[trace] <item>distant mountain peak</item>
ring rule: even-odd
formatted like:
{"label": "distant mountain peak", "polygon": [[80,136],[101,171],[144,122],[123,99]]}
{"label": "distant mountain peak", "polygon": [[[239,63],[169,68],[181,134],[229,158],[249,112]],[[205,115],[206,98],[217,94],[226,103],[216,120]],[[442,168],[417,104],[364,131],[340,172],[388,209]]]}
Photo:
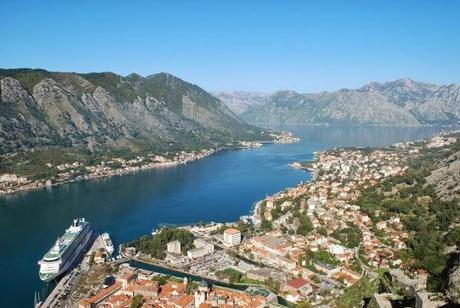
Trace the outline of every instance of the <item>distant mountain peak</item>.
{"label": "distant mountain peak", "polygon": [[300,95],[298,92],[291,90],[279,90],[272,94],[271,97],[284,97],[282,96],[292,97]]}
{"label": "distant mountain peak", "polygon": [[131,79],[142,79],[144,78],[140,75],[136,73],[132,73],[128,75],[127,74],[126,78]]}
{"label": "distant mountain peak", "polygon": [[413,80],[409,78],[405,77],[406,78],[401,78],[396,80],[395,82],[398,83],[408,86],[415,85],[413,84],[418,83]]}
{"label": "distant mountain peak", "polygon": [[254,108],[250,108],[242,114],[243,119],[251,123],[268,124],[315,124],[319,123],[356,124],[414,125],[429,124],[452,124],[460,121],[460,85],[438,86],[430,83],[418,82],[408,78],[401,78],[393,81],[383,82],[371,82],[357,89],[341,89],[337,91],[325,92],[318,94],[300,94],[293,91],[279,91],[270,96],[267,102]]}

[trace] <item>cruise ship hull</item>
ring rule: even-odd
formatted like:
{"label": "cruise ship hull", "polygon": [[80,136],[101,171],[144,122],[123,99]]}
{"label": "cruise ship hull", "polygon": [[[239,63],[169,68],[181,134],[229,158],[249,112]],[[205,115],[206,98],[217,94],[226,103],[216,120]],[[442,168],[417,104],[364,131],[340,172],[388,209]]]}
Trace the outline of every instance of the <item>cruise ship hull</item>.
{"label": "cruise ship hull", "polygon": [[113,254],[114,250],[113,244],[108,233],[103,233],[102,235],[102,239],[105,250],[107,251],[110,256]]}
{"label": "cruise ship hull", "polygon": [[57,278],[66,272],[73,267],[78,259],[90,244],[93,234],[93,230],[90,229],[83,237],[78,245],[67,260],[61,264],[60,258],[55,265],[59,270],[49,270],[43,269],[47,265],[43,260],[39,261],[40,269],[39,276],[42,281],[46,282],[50,282]]}

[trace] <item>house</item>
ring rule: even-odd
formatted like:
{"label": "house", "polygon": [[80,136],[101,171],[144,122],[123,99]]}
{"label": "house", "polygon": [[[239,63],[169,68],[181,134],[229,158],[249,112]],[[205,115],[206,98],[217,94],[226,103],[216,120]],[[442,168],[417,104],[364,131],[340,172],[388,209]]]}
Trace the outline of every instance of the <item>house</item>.
{"label": "house", "polygon": [[121,282],[123,288],[127,287],[128,284],[137,279],[137,275],[136,273],[131,271],[127,271],[118,277],[117,278],[116,280],[120,282]]}
{"label": "house", "polygon": [[302,278],[296,278],[286,282],[282,287],[282,291],[285,292],[296,292],[300,293],[304,297],[312,292],[313,290],[312,286],[310,284],[306,279]]}
{"label": "house", "polygon": [[133,282],[126,287],[123,291],[124,294],[132,296],[138,295],[142,295],[144,297],[155,297],[157,296],[159,291],[159,287],[157,283],[150,280],[138,280],[134,282]]}
{"label": "house", "polygon": [[316,261],[314,264],[315,268],[320,271],[325,273],[325,274],[329,275],[337,271],[337,268],[333,266],[322,262]]}
{"label": "house", "polygon": [[251,270],[247,272],[247,278],[250,279],[259,281],[264,282],[270,278],[270,273],[266,270],[262,269],[258,269],[256,270]]}
{"label": "house", "polygon": [[337,280],[337,281],[341,281],[347,285],[348,286],[350,286],[357,282],[361,277],[358,273],[352,271],[344,268],[343,268],[340,270],[333,274],[333,278]]}
{"label": "house", "polygon": [[181,254],[181,243],[179,241],[175,240],[176,241],[172,241],[168,243],[167,244],[167,252],[170,253]]}
{"label": "house", "polygon": [[255,237],[251,239],[251,243],[257,248],[265,250],[273,254],[282,256],[286,255],[287,251],[287,249],[289,246],[288,242],[284,239],[267,234],[264,235]]}
{"label": "house", "polygon": [[111,286],[104,289],[95,295],[89,298],[81,300],[79,303],[79,308],[87,308],[94,307],[118,291],[122,288],[122,282],[117,282]]}
{"label": "house", "polygon": [[206,240],[199,239],[195,239],[194,242],[195,248],[187,251],[187,256],[192,259],[196,258],[201,257],[214,252],[214,245],[205,241]]}

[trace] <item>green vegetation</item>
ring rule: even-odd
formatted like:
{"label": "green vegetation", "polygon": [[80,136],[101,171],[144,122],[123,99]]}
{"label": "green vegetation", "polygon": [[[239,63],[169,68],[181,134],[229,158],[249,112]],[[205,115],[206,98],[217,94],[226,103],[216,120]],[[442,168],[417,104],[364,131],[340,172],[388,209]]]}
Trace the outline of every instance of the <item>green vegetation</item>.
{"label": "green vegetation", "polygon": [[[261,231],[268,232],[272,230],[272,222],[267,220],[263,214],[261,217],[261,223],[260,227]],[[260,205],[259,209],[260,213],[265,213],[266,211],[266,201],[265,201]]]}
{"label": "green vegetation", "polygon": [[242,273],[232,268],[226,268],[225,270],[216,272],[217,276],[222,278],[224,277],[228,278],[231,284],[236,283],[240,283],[256,285],[264,285],[270,289],[276,292],[279,292],[280,288],[280,283],[270,278],[264,282],[256,280],[249,279]]}
{"label": "green vegetation", "polygon": [[304,256],[302,256],[301,260],[305,260],[307,264],[310,267],[312,267],[314,262],[320,262],[335,266],[340,264],[340,261],[336,259],[334,255],[327,251],[323,250],[315,251],[307,250]]}
{"label": "green vegetation", "polygon": [[242,283],[252,285],[265,285],[265,283],[261,281],[247,278],[245,275],[240,281],[240,283]]}
{"label": "green vegetation", "polygon": [[216,275],[220,277],[224,277],[228,278],[230,283],[240,283],[243,277],[243,273],[240,272],[232,268],[226,268],[226,269],[222,271],[216,272]]}
{"label": "green vegetation", "polygon": [[137,294],[133,296],[132,301],[130,307],[131,308],[141,308],[144,303],[145,302],[142,295],[138,294]]}
{"label": "green vegetation", "polygon": [[280,290],[280,286],[281,286],[279,281],[277,281],[270,277],[264,283],[267,287],[276,293],[278,293]]}
{"label": "green vegetation", "polygon": [[166,275],[157,275],[153,277],[152,280],[158,283],[159,286],[165,285],[168,281],[169,279],[170,281],[170,276]]}
{"label": "green vegetation", "polygon": [[293,217],[298,218],[300,224],[296,231],[298,235],[299,234],[305,236],[309,233],[314,229],[313,225],[310,220],[307,216],[302,214],[298,211],[297,210],[293,212]]}
{"label": "green vegetation", "polygon": [[295,306],[293,307],[298,308],[308,308],[312,307],[310,303],[306,302],[303,302],[295,304]]}
{"label": "green vegetation", "polygon": [[138,250],[143,253],[148,254],[155,258],[162,259],[166,256],[165,251],[167,247],[167,243],[171,241],[178,240],[181,244],[182,252],[184,253],[189,249],[193,248],[193,243],[194,237],[188,230],[182,229],[178,229],[169,227],[165,227],[160,230],[154,237],[147,235],[145,235],[134,241],[128,245],[133,246]]}
{"label": "green vegetation", "polygon": [[362,240],[362,234],[361,230],[357,226],[353,224],[349,224],[348,227],[340,230],[338,229],[334,231],[331,235],[333,237],[339,240],[344,247],[353,248],[358,247]]}
{"label": "green vegetation", "polygon": [[188,294],[192,294],[198,289],[199,285],[200,284],[194,281],[188,281],[188,283],[187,283],[185,292]]}
{"label": "green vegetation", "polygon": [[[254,229],[253,225],[249,224],[246,223],[241,220],[239,220],[236,226],[236,230],[237,229],[244,235],[248,233],[250,233],[254,231]],[[211,235],[222,234],[223,234],[226,229],[229,228],[227,225],[222,225],[221,227],[216,230],[210,232]]]}
{"label": "green vegetation", "polygon": [[95,260],[94,262],[96,252],[94,251],[93,251],[90,256],[90,258],[88,262],[89,264],[89,266],[93,266],[95,262]]}
{"label": "green vegetation", "polygon": [[451,246],[454,245],[460,245],[460,227],[458,226],[456,226],[451,229],[448,232],[444,237],[447,245]]}
{"label": "green vegetation", "polygon": [[[400,218],[405,228],[410,234],[409,238],[406,242],[408,248],[400,252],[399,256],[409,267],[426,269],[430,274],[428,284],[429,289],[433,291],[442,290],[445,281],[443,277],[449,256],[445,254],[446,246],[458,243],[460,239],[460,231],[458,227],[450,228],[457,220],[460,214],[460,203],[456,200],[449,202],[440,200],[436,194],[433,186],[426,183],[426,178],[435,167],[435,163],[449,156],[458,146],[459,141],[448,150],[430,149],[423,150],[422,154],[418,157],[411,159],[408,172],[403,175],[390,178],[385,181],[378,187],[370,187],[362,190],[362,195],[356,202],[364,212],[370,216],[374,223],[396,216]],[[377,236],[385,241],[385,235],[376,232]]]}
{"label": "green vegetation", "polygon": [[365,278],[363,278],[351,287],[346,289],[345,290],[344,294],[339,297],[336,302],[336,306],[341,308],[356,307],[361,307],[363,300],[371,297],[374,293],[378,291],[378,282],[372,282]]}
{"label": "green vegetation", "polygon": [[267,220],[264,218],[263,217],[261,224],[260,228],[261,228],[262,231],[268,232],[272,230],[272,222]]}
{"label": "green vegetation", "polygon": [[[60,147],[50,146],[48,147],[35,149],[30,151],[24,151],[11,156],[1,157],[0,162],[0,173],[12,173],[27,177],[32,180],[41,179],[47,179],[55,177],[60,171],[55,166],[67,163],[70,164],[77,162],[81,163],[85,166],[96,165],[103,161],[107,161],[117,157],[129,160],[137,157],[140,153],[134,153],[127,149],[109,150],[111,149],[100,149],[93,151],[80,147]],[[76,169],[77,175],[86,173],[84,166]],[[116,168],[118,164],[114,164],[109,167]],[[51,168],[46,164],[51,163]]]}
{"label": "green vegetation", "polygon": [[[0,157],[0,173],[13,173],[26,176],[33,180],[54,178],[59,172],[53,167],[46,167],[47,162],[54,165],[77,161],[90,165],[104,158],[142,155],[146,153],[159,154],[227,147],[237,147],[240,140],[253,141],[268,141],[273,139],[269,131],[244,123],[227,112],[219,100],[197,86],[165,73],[152,75],[145,78],[134,74],[125,77],[109,72],[82,74],[53,72],[37,69],[0,69],[0,79],[7,77],[15,78],[29,94],[33,93],[36,85],[46,79],[52,79],[56,84],[54,90],[63,92],[66,99],[56,99],[57,95],[46,97],[42,103],[54,107],[49,109],[36,108],[37,103],[32,96],[16,95],[17,100],[10,104],[0,104],[0,120],[3,140],[0,144],[0,155],[12,154]],[[111,106],[111,115],[106,114],[107,109],[87,105],[82,95],[91,96],[98,87],[103,87],[111,98],[108,102]],[[187,97],[200,108],[207,110],[212,116],[191,120],[182,114],[183,97]],[[137,98],[146,99],[148,96],[156,103],[147,103],[142,113],[150,120],[138,119],[138,115],[130,106]],[[162,122],[161,128],[147,124]],[[44,82],[45,90],[52,85],[48,82]],[[63,112],[53,112],[54,108]],[[20,87],[13,90],[20,91]]]}

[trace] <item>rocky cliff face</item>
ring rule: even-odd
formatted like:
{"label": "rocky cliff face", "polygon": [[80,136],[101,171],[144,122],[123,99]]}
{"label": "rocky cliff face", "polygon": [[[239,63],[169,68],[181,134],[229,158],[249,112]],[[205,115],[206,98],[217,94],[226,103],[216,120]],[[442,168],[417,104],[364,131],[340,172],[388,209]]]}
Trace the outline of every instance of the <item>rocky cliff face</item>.
{"label": "rocky cliff face", "polygon": [[49,145],[58,146],[82,146],[90,149],[101,148],[124,148],[135,151],[145,149],[161,152],[166,150],[199,147],[214,147],[242,140],[266,140],[268,136],[265,131],[245,123],[231,111],[219,100],[198,87],[166,73],[155,74],[144,78],[134,74],[125,77],[110,73],[93,73],[89,74],[57,73],[40,70],[18,69],[16,70],[0,70],[0,154],[16,152],[20,150]]}
{"label": "rocky cliff face", "polygon": [[457,265],[453,267],[450,271],[448,279],[447,288],[446,293],[449,299],[455,304],[460,305],[460,267],[457,263]]}
{"label": "rocky cliff face", "polygon": [[460,150],[451,155],[447,158],[437,163],[435,168],[427,178],[427,182],[433,185],[435,189],[436,193],[441,200],[445,201],[449,201],[460,200]]}
{"label": "rocky cliff face", "polygon": [[243,119],[251,123],[266,124],[361,124],[396,125],[447,124],[454,124],[460,122],[460,85],[456,84],[444,86],[416,82],[409,79],[401,79],[396,81],[383,83],[371,83],[356,90],[344,89],[333,92],[325,92],[317,94],[302,94],[291,91],[280,91],[267,98],[265,103],[250,106],[241,115]]}
{"label": "rocky cliff face", "polygon": [[235,113],[239,115],[247,110],[250,106],[260,105],[266,102],[270,95],[271,94],[261,92],[243,91],[229,91],[225,92],[212,92],[211,94],[218,98]]}

